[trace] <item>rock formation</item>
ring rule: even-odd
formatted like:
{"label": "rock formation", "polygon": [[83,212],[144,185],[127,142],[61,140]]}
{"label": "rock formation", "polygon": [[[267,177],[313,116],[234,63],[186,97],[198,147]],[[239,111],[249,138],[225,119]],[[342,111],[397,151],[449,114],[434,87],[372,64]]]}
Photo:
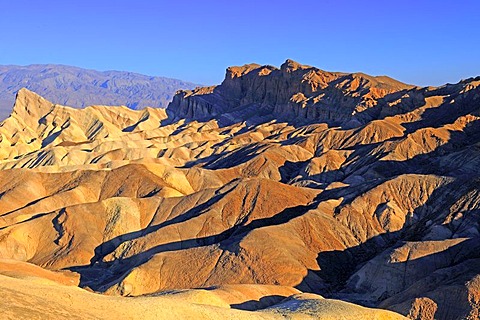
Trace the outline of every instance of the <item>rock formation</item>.
{"label": "rock formation", "polygon": [[306,122],[321,122],[331,124],[335,124],[360,121],[365,122],[373,118],[371,114],[363,115],[364,111],[377,105],[378,100],[392,93],[413,88],[388,77],[373,77],[361,73],[349,74],[328,72],[312,67],[303,65],[288,59],[280,68],[251,64],[240,67],[231,67],[227,69],[225,80],[220,86],[181,91],[174,97],[169,109],[174,119],[209,119],[216,118],[233,122],[244,121],[251,117],[270,115],[272,119],[294,121],[297,125]]}
{"label": "rock formation", "polygon": [[[395,311],[411,319],[477,319],[479,312],[480,238],[479,213],[480,77],[438,87],[417,88],[386,77],[326,72],[288,60],[279,68],[252,64],[228,69],[224,82],[218,86],[178,92],[167,109],[130,110],[126,108],[97,106],[80,110],[53,104],[26,89],[19,92],[11,116],[0,124],[0,258],[11,262],[0,264],[0,273],[15,261],[40,277],[54,282],[61,295],[74,288],[57,287],[67,284],[112,296],[135,296],[140,302],[160,294],[159,303],[207,300],[223,306],[253,310],[258,317],[291,316],[292,309],[320,319],[363,312],[356,304]],[[398,314],[365,309],[365,314],[394,319]],[[120,301],[121,297],[90,297],[104,301]],[[26,291],[17,294],[39,299]],[[242,318],[244,311],[227,315]]]}

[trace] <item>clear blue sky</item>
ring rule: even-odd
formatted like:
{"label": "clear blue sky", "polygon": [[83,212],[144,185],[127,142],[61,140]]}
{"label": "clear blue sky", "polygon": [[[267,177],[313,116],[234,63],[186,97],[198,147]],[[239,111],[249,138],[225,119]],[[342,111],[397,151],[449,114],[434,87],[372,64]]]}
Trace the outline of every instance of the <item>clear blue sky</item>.
{"label": "clear blue sky", "polygon": [[350,0],[298,0],[294,1],[238,0],[170,1],[136,0],[0,0],[0,64],[12,64],[23,65],[41,63],[65,64],[100,70],[122,70],[176,78],[207,84],[219,83],[223,79],[226,66],[256,62],[262,64],[280,65],[285,59],[289,58],[330,71],[360,71],[375,75],[385,74],[406,82],[421,85],[438,85],[480,74],[480,1],[474,0],[358,1]]}

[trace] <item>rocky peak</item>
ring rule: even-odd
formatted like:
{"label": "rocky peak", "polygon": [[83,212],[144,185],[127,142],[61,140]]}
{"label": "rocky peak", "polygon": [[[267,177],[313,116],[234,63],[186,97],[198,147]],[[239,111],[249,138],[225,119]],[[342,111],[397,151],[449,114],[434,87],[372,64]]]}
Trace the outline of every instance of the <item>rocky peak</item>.
{"label": "rocky peak", "polygon": [[238,78],[247,74],[256,69],[262,67],[258,64],[253,63],[251,64],[246,64],[242,66],[232,66],[227,68],[226,73],[225,80],[229,79]]}
{"label": "rocky peak", "polygon": [[303,65],[293,60],[289,59],[288,59],[281,65],[280,69],[284,72],[290,73],[291,72],[298,70],[312,69],[312,67],[307,65]]}
{"label": "rocky peak", "polygon": [[37,94],[25,88],[21,88],[17,93],[14,106],[12,111],[12,115],[16,115],[21,118],[25,119],[26,117],[37,118],[37,120],[49,112],[52,108],[53,104],[44,98]]}
{"label": "rocky peak", "polygon": [[253,116],[259,121],[276,119],[290,121],[296,118],[301,123],[320,120],[331,124],[340,125],[354,120],[359,124],[372,119],[372,115],[365,113],[361,117],[359,113],[372,108],[377,105],[378,100],[390,93],[412,88],[413,87],[387,77],[375,77],[362,74],[349,74],[334,72],[329,72],[288,59],[281,65],[280,69],[272,66],[262,66],[258,64],[248,64],[243,66],[229,67],[226,72],[226,76],[221,85],[205,90],[183,91],[174,97],[173,101],[168,107],[168,113],[173,119],[209,119],[219,116],[223,118],[238,121],[247,121]]}

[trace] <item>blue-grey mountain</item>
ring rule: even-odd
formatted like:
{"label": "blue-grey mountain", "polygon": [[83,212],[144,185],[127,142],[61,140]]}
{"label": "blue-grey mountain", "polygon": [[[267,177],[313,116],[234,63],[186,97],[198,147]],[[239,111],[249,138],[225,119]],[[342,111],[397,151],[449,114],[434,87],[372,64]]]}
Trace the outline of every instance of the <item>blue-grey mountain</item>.
{"label": "blue-grey mountain", "polygon": [[16,92],[22,88],[26,88],[35,92],[55,103],[80,108],[92,105],[124,105],[133,109],[140,109],[147,106],[163,108],[167,106],[177,90],[182,89],[193,89],[196,85],[192,83],[180,80],[162,77],[149,76],[130,72],[114,71],[101,71],[90,70],[69,66],[49,64],[45,65],[13,66],[0,66],[0,119],[6,118],[11,112]]}

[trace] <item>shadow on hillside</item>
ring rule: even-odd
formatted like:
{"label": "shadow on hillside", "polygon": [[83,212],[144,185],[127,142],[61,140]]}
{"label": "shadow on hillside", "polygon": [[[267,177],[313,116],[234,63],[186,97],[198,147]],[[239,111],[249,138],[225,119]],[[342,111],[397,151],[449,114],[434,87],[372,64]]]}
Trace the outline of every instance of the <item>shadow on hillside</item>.
{"label": "shadow on hillside", "polygon": [[[204,203],[197,206],[173,219],[157,225],[152,225],[142,230],[122,235],[106,242],[97,247],[89,265],[69,268],[81,275],[80,286],[88,286],[97,291],[104,291],[110,286],[121,281],[130,270],[150,260],[154,255],[164,252],[183,250],[217,244],[221,249],[236,252],[240,242],[250,231],[267,226],[283,224],[317,207],[320,202],[332,199],[344,198],[335,215],[341,214],[340,208],[349,204],[358,196],[396,176],[408,173],[435,174],[443,173],[449,168],[438,163],[436,156],[452,151],[452,147],[447,144],[428,154],[420,155],[405,161],[379,161],[376,157],[369,169],[383,174],[383,178],[372,179],[352,187],[345,187],[323,191],[310,204],[287,208],[271,217],[255,220],[245,225],[243,221],[217,234],[199,238],[176,241],[158,245],[132,256],[121,258],[113,262],[104,262],[103,259],[123,243],[143,237],[153,232],[161,232],[162,228],[183,222],[199,216],[213,204],[223,198],[226,193],[218,194]],[[388,247],[392,246],[398,241],[411,241],[418,240],[425,230],[428,220],[439,219],[440,213],[456,200],[454,194],[464,194],[466,187],[478,173],[457,175],[457,181],[435,190],[428,202],[423,206],[417,208],[402,230],[376,236],[354,247],[341,251],[320,252],[317,261],[320,265],[321,271],[311,270],[302,283],[298,285],[298,289],[322,294],[327,296],[343,289],[346,281],[361,265]],[[475,122],[462,133],[452,132],[451,140],[457,148],[461,143],[465,147],[480,141],[478,126],[480,122]],[[344,172],[355,172],[356,168],[347,167]]]}
{"label": "shadow on hillside", "polygon": [[266,296],[262,297],[258,300],[251,300],[245,301],[241,303],[233,304],[230,305],[231,308],[234,309],[249,311],[255,311],[267,308],[279,303],[280,302],[284,300],[288,296],[274,295],[269,295],[271,296]]}
{"label": "shadow on hillside", "polygon": [[[400,91],[389,94],[378,100],[377,105],[364,111],[357,113],[357,117],[363,121],[382,120],[388,117],[407,113],[424,106],[427,102],[426,98],[437,96],[445,96],[445,100],[440,103],[440,105],[428,108],[421,116],[420,120],[410,123],[403,124],[406,128],[406,134],[411,133],[420,128],[430,127],[437,128],[447,124],[453,123],[458,116],[463,116],[472,112],[477,112],[479,99],[479,89],[459,93],[459,89],[463,84],[460,83],[456,84],[448,84],[444,86],[436,88],[414,88]],[[465,80],[465,83],[470,80],[478,80],[480,77]],[[396,103],[401,99],[401,104]],[[455,112],[451,111],[453,107]],[[455,101],[455,105],[451,104]]]}
{"label": "shadow on hillside", "polygon": [[411,133],[421,128],[425,128],[429,127],[434,128],[439,128],[448,124],[452,124],[460,117],[470,114],[480,116],[479,110],[480,96],[478,93],[479,90],[466,92],[460,95],[447,96],[443,102],[438,106],[433,108],[429,108],[421,115],[421,119],[417,121],[404,124],[407,133]]}
{"label": "shadow on hillside", "polygon": [[[318,293],[325,297],[344,300],[370,307],[376,307],[386,299],[396,296],[395,305],[406,301],[425,296],[439,304],[438,319],[448,319],[442,306],[446,302],[431,292],[447,285],[458,285],[462,286],[480,272],[480,265],[474,270],[458,267],[467,260],[480,258],[480,208],[473,208],[462,212],[462,220],[446,223],[452,206],[467,194],[478,189],[479,173],[474,177],[463,176],[452,182],[435,189],[425,204],[416,208],[400,230],[376,235],[357,245],[346,249],[319,252],[317,258],[319,270],[310,270],[301,283],[296,286],[299,290]],[[385,259],[376,262],[385,263],[384,272],[390,272],[390,278],[385,274],[375,274],[375,269],[371,269],[369,275],[373,281],[382,276],[387,277],[381,283],[380,288],[388,288],[375,299],[368,299],[370,295],[378,294],[378,287],[362,278],[362,275],[355,275],[360,269],[384,251],[391,252],[407,243],[428,240],[441,242],[447,239],[453,239],[459,237],[467,240],[433,253],[421,254],[419,258],[400,262],[389,262]],[[446,268],[452,268],[449,279],[440,280],[440,274],[433,278],[439,283],[429,283],[430,287],[420,292],[416,290],[406,293],[402,293],[419,281],[423,281],[436,272],[445,273]],[[469,304],[466,289],[459,293],[461,297],[456,297],[465,303],[465,309]],[[436,225],[449,231],[438,234],[432,231],[431,227]],[[393,311],[402,312],[406,315],[409,311],[391,307]],[[398,270],[397,273],[385,270]],[[392,277],[396,273],[398,278]]]}
{"label": "shadow on hillside", "polygon": [[148,112],[144,112],[144,113],[137,122],[127,127],[126,127],[121,131],[124,132],[132,132],[137,126],[146,121],[149,119],[149,114]]}
{"label": "shadow on hillside", "polygon": [[[480,143],[480,121],[474,121],[462,131],[450,131],[450,138],[448,142],[429,153],[419,155],[404,161],[380,160],[387,153],[381,152],[373,157],[369,154],[376,146],[367,146],[355,150],[347,161],[357,158],[366,160],[353,162],[340,170],[329,171],[310,177],[317,181],[339,181],[331,178],[341,176],[345,179],[352,175],[359,175],[368,176],[367,172],[374,172],[371,178],[354,186],[342,187],[323,191],[319,196],[318,201],[343,198],[341,205],[336,208],[335,215],[337,219],[341,219],[343,214],[341,209],[351,204],[354,199],[391,179],[404,174],[441,175],[455,179],[435,190],[424,205],[417,207],[400,230],[377,235],[355,246],[343,250],[325,251],[318,254],[317,260],[320,270],[310,270],[301,283],[296,287],[301,290],[318,293],[330,297],[345,289],[346,281],[360,268],[368,261],[386,249],[398,245],[406,241],[420,241],[428,232],[428,227],[433,223],[441,224],[449,213],[449,208],[462,196],[478,188],[480,174],[476,169],[480,163],[479,157],[464,160],[470,162],[468,167],[464,167],[457,154],[454,158],[460,163],[442,161],[446,155],[453,152],[458,153],[469,151],[474,152],[471,147]],[[478,224],[480,208],[472,208],[467,212],[463,212],[463,217],[480,232]],[[286,174],[281,176],[287,180],[292,177],[291,168],[296,163],[288,163],[289,169],[280,170]],[[452,224],[443,226],[451,229],[452,233],[459,228]]]}
{"label": "shadow on hillside", "polygon": [[[318,200],[314,199],[310,204],[286,208],[280,212],[271,217],[254,220],[246,224],[246,218],[238,224],[231,227],[220,233],[209,236],[166,243],[151,248],[129,257],[119,259],[113,262],[105,262],[101,260],[112,252],[123,243],[127,241],[134,241],[138,238],[143,237],[152,232],[158,232],[164,227],[178,223],[184,222],[201,214],[212,202],[208,201],[180,216],[164,223],[157,225],[148,227],[142,230],[126,234],[113,239],[102,244],[95,249],[95,255],[91,260],[90,265],[73,267],[69,269],[80,274],[80,287],[86,287],[87,286],[96,291],[103,291],[108,289],[108,285],[112,285],[121,281],[130,270],[148,261],[155,255],[160,253],[180,250],[184,250],[218,244],[221,249],[231,251],[238,253],[238,244],[250,231],[267,226],[280,225],[304,214],[318,205]],[[226,195],[222,194],[216,196],[213,202],[217,201]]]}
{"label": "shadow on hillside", "polygon": [[[439,146],[430,152],[416,155],[406,160],[383,160],[391,152],[380,147],[384,142],[353,146],[353,151],[344,162],[348,165],[343,165],[340,169],[330,170],[309,176],[300,173],[308,162],[302,161],[296,162],[286,161],[284,165],[279,168],[282,182],[287,183],[311,180],[318,183],[324,187],[333,182],[345,182],[351,187],[344,187],[323,191],[329,195],[337,193],[337,198],[341,196],[345,198],[344,203],[353,197],[377,186],[394,177],[404,174],[419,174],[426,175],[433,174],[454,177],[466,174],[470,176],[469,170],[480,164],[480,158],[473,156],[469,159],[463,159],[477,150],[480,142],[480,120],[474,120],[461,131],[449,131],[450,136],[448,142]],[[446,160],[447,154],[452,154],[451,160]],[[387,141],[401,140],[405,138],[395,138]],[[464,166],[465,162],[469,164],[469,169]]]}
{"label": "shadow on hillside", "polygon": [[203,203],[198,205],[191,209],[171,219],[156,225],[151,225],[144,229],[137,231],[121,235],[114,238],[103,243],[96,248],[94,256],[90,261],[92,265],[100,262],[109,254],[115,251],[120,244],[127,241],[131,241],[157,231],[165,227],[184,222],[199,216],[213,204],[219,201],[231,191],[233,190],[233,188],[223,193],[214,195],[213,197]]}

